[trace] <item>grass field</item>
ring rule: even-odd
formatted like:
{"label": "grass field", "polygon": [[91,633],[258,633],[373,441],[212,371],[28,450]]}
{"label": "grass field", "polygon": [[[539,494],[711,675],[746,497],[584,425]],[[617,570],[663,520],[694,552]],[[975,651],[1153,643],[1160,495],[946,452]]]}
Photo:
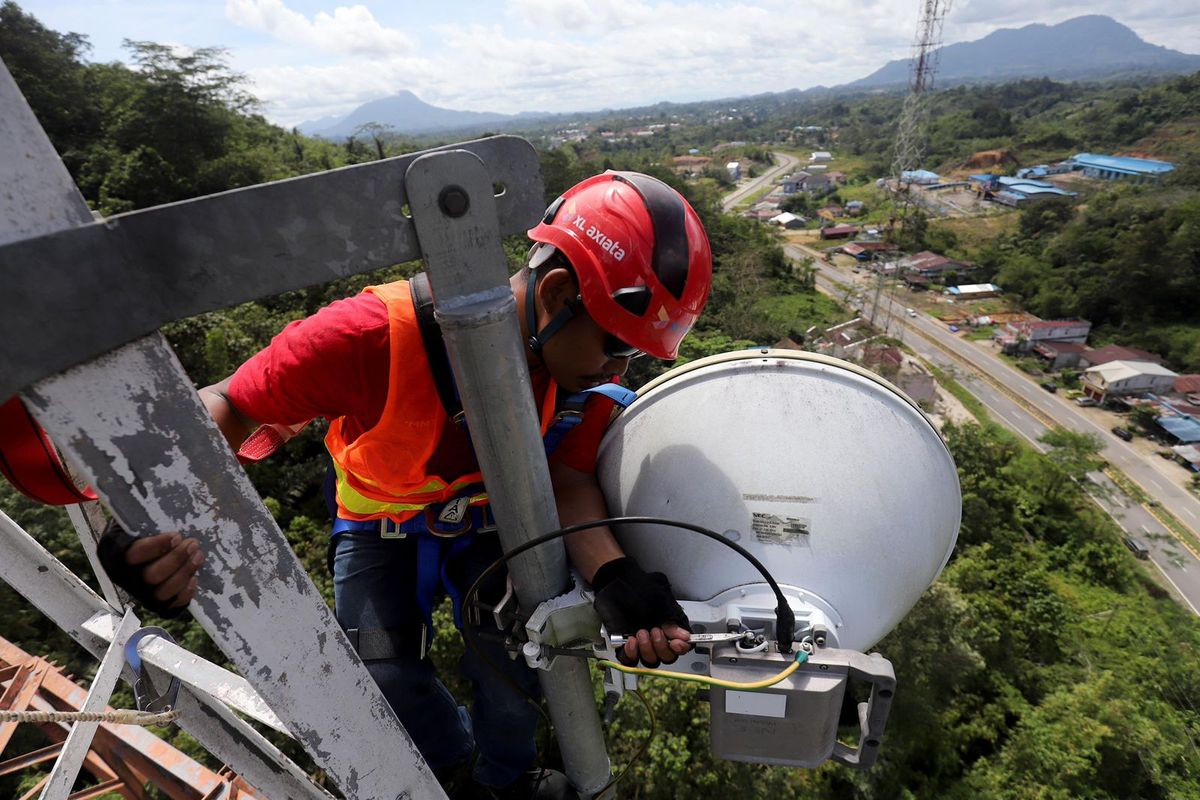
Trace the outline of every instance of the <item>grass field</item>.
{"label": "grass field", "polygon": [[984,246],[991,243],[998,235],[1016,232],[1020,215],[1012,212],[967,218],[943,218],[930,221],[930,230],[945,230],[953,233],[957,243],[946,255],[957,257],[968,258]]}
{"label": "grass field", "polygon": [[778,295],[761,300],[756,307],[759,313],[768,320],[773,328],[787,328],[796,332],[802,331],[813,325],[824,328],[846,320],[846,312],[832,299],[822,294],[810,293]]}

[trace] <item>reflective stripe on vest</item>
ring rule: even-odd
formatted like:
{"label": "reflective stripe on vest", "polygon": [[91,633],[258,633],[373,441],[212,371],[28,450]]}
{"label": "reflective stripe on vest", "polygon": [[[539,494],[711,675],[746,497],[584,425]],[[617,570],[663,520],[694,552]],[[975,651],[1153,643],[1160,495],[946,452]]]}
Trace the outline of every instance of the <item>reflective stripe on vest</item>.
{"label": "reflective stripe on vest", "polygon": [[[366,288],[386,304],[389,322],[390,365],[388,398],[377,425],[350,442],[341,418],[332,421],[324,441],[335,466],[338,515],[354,521],[386,516],[400,522],[409,518],[429,504],[447,501],[472,484],[482,483],[482,475],[478,471],[448,479],[428,474],[426,467],[441,438],[447,417],[433,380],[407,280]],[[554,419],[558,388],[551,379],[541,408],[541,431],[544,436]],[[472,504],[487,502],[486,493],[471,495]]]}

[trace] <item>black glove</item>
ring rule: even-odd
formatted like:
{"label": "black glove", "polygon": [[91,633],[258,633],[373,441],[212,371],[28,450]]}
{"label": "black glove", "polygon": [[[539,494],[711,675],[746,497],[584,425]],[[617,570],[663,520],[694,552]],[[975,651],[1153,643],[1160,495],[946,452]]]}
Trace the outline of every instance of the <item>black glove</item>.
{"label": "black glove", "polygon": [[171,607],[174,597],[166,601],[157,599],[154,595],[156,587],[146,582],[143,576],[144,565],[132,565],[126,561],[126,552],[137,539],[125,531],[116,520],[111,519],[97,542],[97,555],[105,571],[111,580],[127,592],[145,608],[164,618],[175,618],[186,610],[186,606]]}
{"label": "black glove", "polygon": [[649,630],[667,623],[674,623],[690,632],[690,624],[684,611],[674,597],[668,578],[661,572],[645,573],[632,558],[624,557],[603,564],[595,573],[592,583],[595,593],[594,606],[610,634],[632,635],[641,630]]}

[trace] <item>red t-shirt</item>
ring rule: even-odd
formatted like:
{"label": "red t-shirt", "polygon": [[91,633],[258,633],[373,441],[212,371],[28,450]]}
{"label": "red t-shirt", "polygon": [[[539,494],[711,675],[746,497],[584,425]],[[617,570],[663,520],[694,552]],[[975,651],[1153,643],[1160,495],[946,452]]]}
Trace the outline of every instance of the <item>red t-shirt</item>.
{"label": "red t-shirt", "polygon": [[[288,324],[268,346],[243,364],[231,378],[228,397],[240,412],[259,423],[297,424],[320,416],[330,420],[345,416],[347,433],[356,438],[377,424],[385,407],[388,391],[391,352],[387,308],[376,295],[364,292],[350,299],[336,301],[310,317]],[[551,459],[582,472],[594,473],[597,448],[609,421],[612,402],[604,398],[589,403],[589,414],[564,437]],[[462,475],[478,470],[467,436],[458,425],[447,419],[439,445],[429,462],[428,473],[438,475]],[[550,383],[546,369],[531,370],[531,381],[538,409]]]}

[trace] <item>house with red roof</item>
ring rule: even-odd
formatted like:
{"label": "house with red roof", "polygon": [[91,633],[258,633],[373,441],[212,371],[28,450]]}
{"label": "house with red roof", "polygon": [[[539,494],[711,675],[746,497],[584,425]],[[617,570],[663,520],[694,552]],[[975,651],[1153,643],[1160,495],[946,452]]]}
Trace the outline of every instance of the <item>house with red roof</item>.
{"label": "house with red roof", "polygon": [[1083,367],[1099,366],[1115,361],[1144,361],[1162,364],[1165,359],[1150,352],[1135,348],[1112,344],[1098,348],[1085,351],[1081,356],[1080,363]]}
{"label": "house with red roof", "polygon": [[820,229],[820,239],[846,238],[860,233],[860,228],[852,225],[834,225]]}
{"label": "house with red roof", "polygon": [[1032,351],[1039,343],[1058,342],[1085,344],[1092,324],[1088,321],[1080,319],[1046,320],[1037,320],[1020,320],[1008,323],[995,334],[996,341],[1006,353],[1022,353]]}
{"label": "house with red roof", "polygon": [[902,260],[899,264],[904,271],[914,272],[925,277],[933,278],[950,271],[961,272],[972,270],[975,266],[972,262],[950,258],[931,251],[922,251]]}

